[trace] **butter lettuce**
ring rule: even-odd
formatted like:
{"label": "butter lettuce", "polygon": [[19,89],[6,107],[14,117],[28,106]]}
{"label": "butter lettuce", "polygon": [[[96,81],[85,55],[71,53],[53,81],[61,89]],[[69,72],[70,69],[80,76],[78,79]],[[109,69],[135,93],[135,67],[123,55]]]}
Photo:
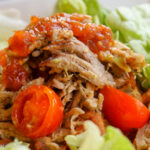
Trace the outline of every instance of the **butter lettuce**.
{"label": "butter lettuce", "polygon": [[92,122],[90,121],[86,121],[84,125],[84,127],[86,131],[80,134],[75,136],[73,135],[69,135],[65,137],[65,140],[68,145],[69,146],[71,150],[100,150],[102,147],[104,142],[104,138],[100,135],[100,131],[96,125]]}
{"label": "butter lettuce", "polygon": [[120,35],[117,36],[119,40],[120,41],[124,43],[137,53],[143,54],[147,63],[150,63],[150,20],[150,4],[143,4],[141,5],[130,8],[126,7],[120,7],[113,11],[109,13],[106,17],[105,21],[106,25],[110,27],[115,35],[116,33]]}
{"label": "butter lettuce", "polygon": [[98,24],[100,23],[104,24],[104,21],[106,16],[108,12],[108,10],[102,7],[103,6],[99,4],[98,0],[73,0],[75,1],[71,0],[58,0],[56,6],[55,12],[59,12],[74,13],[78,13],[91,15],[93,19],[93,23],[94,22]]}
{"label": "butter lettuce", "polygon": [[128,139],[128,138],[123,135],[120,130],[111,126],[108,126],[106,129],[106,134],[104,136],[105,141],[104,146],[101,150],[134,150],[134,147],[133,146]]}
{"label": "butter lettuce", "polygon": [[86,6],[83,1],[84,0],[74,0],[76,1],[70,0],[58,0],[56,6],[56,8],[55,12],[59,12],[74,13],[86,13]]}
{"label": "butter lettuce", "polygon": [[15,141],[10,143],[5,146],[0,146],[0,150],[31,150],[29,148],[29,144],[22,142],[21,142],[17,140],[15,140]]}
{"label": "butter lettuce", "polygon": [[134,150],[134,148],[133,146],[127,138],[122,134],[120,130],[113,127],[112,126],[108,126],[106,130],[106,134],[103,136],[102,137],[98,128],[94,123],[90,121],[86,121],[84,124],[85,132],[82,133],[78,135],[69,135],[65,137],[65,140],[70,149],[71,150]]}

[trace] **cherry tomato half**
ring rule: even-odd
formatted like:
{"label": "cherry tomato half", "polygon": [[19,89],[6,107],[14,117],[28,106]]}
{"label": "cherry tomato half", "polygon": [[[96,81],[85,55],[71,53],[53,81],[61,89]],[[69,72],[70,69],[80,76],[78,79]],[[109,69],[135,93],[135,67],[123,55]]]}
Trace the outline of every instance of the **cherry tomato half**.
{"label": "cherry tomato half", "polygon": [[148,109],[147,108],[143,103],[131,96],[119,90],[109,86],[105,86],[100,92],[103,94],[104,98],[103,107],[103,111],[104,115],[109,122],[113,125],[125,131],[127,131],[133,128],[140,128],[145,124],[146,124],[149,119],[150,114]]}
{"label": "cherry tomato half", "polygon": [[24,135],[28,137],[33,139],[41,137],[49,134],[56,130],[58,128],[59,128],[62,122],[63,116],[63,106],[60,99],[59,98],[55,92],[51,89],[45,86],[41,85],[33,85],[28,88],[19,94],[14,103],[12,111],[12,120],[17,129]]}

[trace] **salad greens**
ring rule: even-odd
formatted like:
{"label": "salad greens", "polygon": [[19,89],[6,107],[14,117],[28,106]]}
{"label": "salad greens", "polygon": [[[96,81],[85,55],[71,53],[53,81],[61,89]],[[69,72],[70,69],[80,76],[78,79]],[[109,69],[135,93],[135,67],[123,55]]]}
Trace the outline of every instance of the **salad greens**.
{"label": "salad greens", "polygon": [[134,150],[134,148],[133,146],[127,138],[122,134],[120,130],[115,128],[111,126],[108,126],[106,130],[106,134],[103,136],[100,135],[100,132],[98,128],[94,123],[90,121],[86,121],[84,124],[85,132],[82,133],[78,135],[69,135],[65,137],[65,140],[71,150]]}
{"label": "salad greens", "polygon": [[136,6],[132,8],[124,7],[120,7],[108,14],[105,20],[106,25],[110,27],[111,27],[112,31],[113,31],[114,35],[119,33],[119,40],[124,43],[136,52],[144,55],[147,63],[150,63],[150,20],[150,4],[145,4],[137,6]]}
{"label": "salad greens", "polygon": [[10,143],[5,146],[0,146],[0,150],[31,150],[29,148],[29,144],[22,142],[21,142],[17,140],[15,140],[15,141]]}
{"label": "salad greens", "polygon": [[70,0],[58,0],[56,7],[56,10],[54,11],[59,12],[73,13],[77,12],[75,13],[86,13],[86,7],[83,1],[84,0],[78,0],[74,1]]}
{"label": "salad greens", "polygon": [[70,0],[58,0],[56,6],[56,11],[54,12],[58,12],[75,13],[79,13],[91,15],[93,19],[93,23],[94,22],[98,24],[101,23],[101,24],[105,24],[104,23],[105,18],[109,11],[108,10],[103,8],[98,2],[98,0],[78,0],[74,1]]}

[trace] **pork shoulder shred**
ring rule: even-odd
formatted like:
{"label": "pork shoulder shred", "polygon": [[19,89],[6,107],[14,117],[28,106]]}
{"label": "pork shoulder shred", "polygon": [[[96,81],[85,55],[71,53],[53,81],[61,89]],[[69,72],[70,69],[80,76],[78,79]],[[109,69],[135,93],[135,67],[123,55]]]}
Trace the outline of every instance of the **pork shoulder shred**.
{"label": "pork shoulder shred", "polygon": [[143,127],[138,130],[135,140],[135,143],[137,150],[148,150],[150,147],[150,122]]}
{"label": "pork shoulder shred", "polygon": [[101,88],[102,87],[107,84],[108,85],[114,85],[113,76],[112,78],[111,74],[106,71],[105,70],[104,66],[100,62],[96,56],[96,55],[91,52],[88,47],[81,42],[74,38],[67,41],[65,42],[63,41],[62,40],[60,45],[54,46],[50,45],[44,49],[50,51],[53,55],[53,56],[46,60],[42,62],[41,62],[40,66],[43,67],[43,66],[52,67],[68,71],[75,72],[75,73],[78,72],[81,77],[89,81],[93,84]]}
{"label": "pork shoulder shred", "polygon": [[141,70],[145,65],[146,64],[144,60],[144,57],[141,55],[133,52],[130,48],[123,44],[117,41],[116,40],[114,44],[109,50],[105,51],[100,51],[99,53],[99,57],[100,61],[109,63],[113,63],[117,65],[118,67],[127,72],[136,71],[141,71]]}

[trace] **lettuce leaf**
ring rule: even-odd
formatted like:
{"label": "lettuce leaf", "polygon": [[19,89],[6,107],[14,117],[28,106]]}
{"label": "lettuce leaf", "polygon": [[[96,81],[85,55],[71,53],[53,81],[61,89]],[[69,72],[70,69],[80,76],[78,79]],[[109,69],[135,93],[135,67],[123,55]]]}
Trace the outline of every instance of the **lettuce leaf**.
{"label": "lettuce leaf", "polygon": [[82,1],[84,0],[74,0],[76,1],[70,0],[58,0],[56,6],[55,12],[59,12],[74,13],[81,13],[86,14],[86,6],[84,2]]}
{"label": "lettuce leaf", "polygon": [[22,142],[21,142],[17,140],[15,140],[15,141],[10,143],[5,146],[0,146],[0,150],[31,150],[29,148],[29,144]]}
{"label": "lettuce leaf", "polygon": [[58,0],[56,4],[55,12],[59,12],[74,13],[87,14],[92,16],[93,18],[93,22],[97,23],[95,24],[101,24],[99,23],[105,24],[104,19],[105,21],[105,18],[109,11],[106,9],[102,7],[103,6],[99,4],[98,0],[74,0],[76,1],[70,0]]}
{"label": "lettuce leaf", "polygon": [[86,121],[84,124],[85,132],[82,133],[78,135],[69,135],[65,137],[65,140],[70,149],[71,150],[134,150],[134,148],[133,146],[127,138],[122,134],[120,130],[115,128],[111,126],[108,126],[106,130],[106,134],[103,136],[101,136],[99,128],[92,122],[90,121]]}
{"label": "lettuce leaf", "polygon": [[144,4],[130,8],[126,7],[120,7],[113,11],[109,13],[106,17],[105,21],[106,25],[110,27],[112,30],[115,36],[116,36],[116,32],[118,35],[118,40],[124,43],[137,53],[139,53],[146,57],[145,58],[145,59],[147,63],[150,63],[150,20],[150,4]]}

